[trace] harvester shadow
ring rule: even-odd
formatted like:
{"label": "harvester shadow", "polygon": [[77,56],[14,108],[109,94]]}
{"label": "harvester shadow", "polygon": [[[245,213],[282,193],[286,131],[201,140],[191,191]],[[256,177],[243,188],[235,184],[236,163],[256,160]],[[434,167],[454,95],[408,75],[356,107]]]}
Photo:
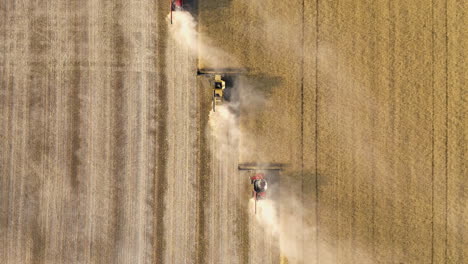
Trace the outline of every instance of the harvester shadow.
{"label": "harvester shadow", "polygon": [[264,74],[248,74],[244,76],[235,76],[226,78],[226,88],[225,95],[231,106],[231,110],[235,113],[238,118],[241,114],[247,116],[253,112],[261,110],[267,101],[267,100],[273,93],[276,88],[280,87],[283,81],[283,78],[276,76],[272,76]]}
{"label": "harvester shadow", "polygon": [[[214,12],[219,9],[223,9],[228,8],[231,6],[232,0],[202,0],[204,1],[200,1],[199,6],[200,10],[210,10],[210,12]],[[198,2],[198,0],[197,0],[193,0],[191,1]]]}
{"label": "harvester shadow", "polygon": [[270,97],[273,92],[275,88],[279,87],[283,82],[284,78],[279,76],[274,76],[262,73],[263,74],[251,74],[247,75],[248,81],[247,85],[249,86],[248,88],[253,90],[259,93],[266,99]]}
{"label": "harvester shadow", "polygon": [[195,0],[184,0],[184,9],[191,13],[192,16],[194,17],[195,21],[198,21],[199,13],[198,15],[199,10],[209,10],[214,11],[218,9],[220,9],[229,8],[231,4],[232,0],[207,0],[203,1]]}
{"label": "harvester shadow", "polygon": [[198,4],[199,6],[198,0],[184,0],[184,5],[183,5],[185,10],[189,12],[195,20],[196,21],[198,21],[198,13],[199,9]]}

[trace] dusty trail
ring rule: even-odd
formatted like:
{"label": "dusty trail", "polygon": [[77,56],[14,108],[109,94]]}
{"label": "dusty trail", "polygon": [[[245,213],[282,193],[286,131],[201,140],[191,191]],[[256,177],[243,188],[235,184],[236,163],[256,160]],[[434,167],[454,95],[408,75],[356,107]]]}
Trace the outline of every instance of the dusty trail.
{"label": "dusty trail", "polygon": [[208,202],[205,208],[207,221],[205,229],[209,238],[207,263],[242,263],[242,258],[241,241],[239,232],[245,223],[241,219],[243,207],[240,203],[239,194],[242,190],[241,185],[242,181],[238,175],[237,164],[237,136],[230,133],[230,128],[223,116],[229,115],[223,105],[222,107],[218,107],[217,112],[209,112],[209,127],[207,133],[209,143],[211,159],[210,188]]}

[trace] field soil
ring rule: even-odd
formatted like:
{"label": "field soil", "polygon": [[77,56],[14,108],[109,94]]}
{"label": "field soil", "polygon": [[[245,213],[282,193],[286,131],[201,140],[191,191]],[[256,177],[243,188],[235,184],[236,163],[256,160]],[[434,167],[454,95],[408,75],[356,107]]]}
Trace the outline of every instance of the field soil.
{"label": "field soil", "polygon": [[[297,0],[286,1],[214,0],[185,1],[196,22],[195,46],[176,37],[168,19],[170,1],[123,1],[71,0],[57,3],[7,0],[0,7],[0,263],[393,263],[468,263],[468,211],[466,157],[467,124],[466,113],[467,1],[325,1]],[[267,201],[260,201],[255,215],[249,178],[253,172],[237,170],[240,163],[281,164],[283,169],[273,175]],[[197,76],[197,68],[227,68],[241,73],[228,77],[233,99],[212,112],[210,76]]]}

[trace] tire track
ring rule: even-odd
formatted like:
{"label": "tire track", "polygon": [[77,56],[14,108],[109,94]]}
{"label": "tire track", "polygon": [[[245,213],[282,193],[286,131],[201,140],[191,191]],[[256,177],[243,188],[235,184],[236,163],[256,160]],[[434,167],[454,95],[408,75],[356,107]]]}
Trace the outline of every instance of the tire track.
{"label": "tire track", "polygon": [[210,138],[207,138],[207,133],[206,128],[208,128],[208,115],[203,114],[209,112],[211,105],[209,100],[205,100],[209,95],[208,90],[200,86],[197,80],[197,89],[195,89],[201,96],[199,100],[198,117],[200,127],[198,131],[198,143],[200,147],[198,157],[198,164],[199,168],[198,179],[198,209],[197,246],[197,254],[196,263],[208,263],[209,245],[208,241],[210,237],[207,233],[210,227],[209,219],[210,197],[209,198],[211,184],[210,171],[210,167],[212,162],[210,152]]}
{"label": "tire track", "polygon": [[[166,51],[166,69],[168,88],[168,109],[167,116],[168,120],[167,129],[168,151],[167,156],[168,168],[166,176],[167,177],[166,214],[163,221],[166,230],[170,230],[170,234],[166,235],[166,243],[167,248],[163,260],[172,263],[195,263],[197,256],[197,249],[196,242],[198,238],[197,230],[198,226],[196,217],[199,213],[197,183],[199,170],[197,166],[199,147],[197,114],[198,110],[198,98],[196,88],[196,57],[191,53],[191,49],[183,43],[178,42],[169,30]],[[171,25],[165,24],[172,31]]]}
{"label": "tire track", "polygon": [[153,235],[155,256],[156,263],[164,263],[164,257],[166,253],[166,231],[163,218],[166,214],[165,199],[167,192],[167,158],[166,154],[169,148],[167,137],[167,130],[168,104],[164,103],[168,101],[168,91],[166,70],[166,54],[168,34],[167,33],[167,27],[164,21],[165,14],[162,8],[158,8],[157,16],[158,28],[158,54],[157,58],[158,78],[156,102],[156,159],[156,163],[155,168],[156,172],[154,180],[155,182],[155,201],[153,230],[155,230],[155,234]]}

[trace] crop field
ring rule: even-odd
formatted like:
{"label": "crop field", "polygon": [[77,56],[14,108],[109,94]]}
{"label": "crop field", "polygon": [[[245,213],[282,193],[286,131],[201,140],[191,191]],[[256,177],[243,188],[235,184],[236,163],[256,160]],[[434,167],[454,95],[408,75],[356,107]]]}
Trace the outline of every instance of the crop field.
{"label": "crop field", "polygon": [[[305,263],[468,263],[467,130],[467,1],[458,0],[431,1],[309,0],[185,0],[184,11],[174,11],[171,25],[169,0],[112,0],[25,1],[3,0],[0,4],[0,264],[33,263]],[[281,171],[264,171],[269,182],[266,200],[252,201],[251,171],[238,169],[245,164],[280,165]],[[212,70],[225,73],[227,99],[212,112]]]}

